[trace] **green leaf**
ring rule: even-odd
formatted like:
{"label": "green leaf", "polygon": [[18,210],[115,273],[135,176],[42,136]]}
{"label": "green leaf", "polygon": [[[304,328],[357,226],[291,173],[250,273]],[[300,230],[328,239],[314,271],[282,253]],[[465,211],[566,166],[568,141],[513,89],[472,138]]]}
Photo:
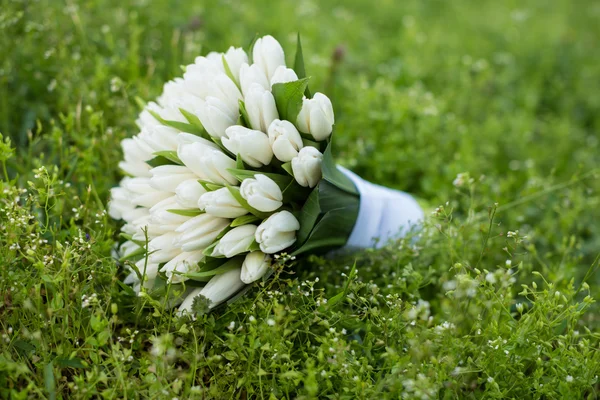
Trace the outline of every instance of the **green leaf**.
{"label": "green leaf", "polygon": [[222,61],[224,69],[226,74],[231,80],[231,81],[235,83],[239,90],[239,85],[232,72],[228,64],[224,55],[222,55]]}
{"label": "green leaf", "polygon": [[152,110],[148,110],[151,115],[164,125],[168,126],[183,132],[201,135],[203,134],[204,130],[190,123],[188,123],[177,121],[166,120],[162,118],[159,114]]}
{"label": "green leaf", "polygon": [[236,168],[238,169],[228,169],[227,171],[229,172],[237,179],[241,182],[246,179],[252,178],[257,174],[261,174],[266,176],[271,179],[283,190],[288,186],[293,179],[288,176],[274,173],[269,173],[258,171],[248,170],[242,169]]}
{"label": "green leaf", "polygon": [[280,118],[295,123],[302,106],[304,92],[307,87],[309,78],[303,78],[296,81],[283,83],[278,83],[272,86],[272,91],[279,114]]}
{"label": "green leaf", "polygon": [[287,187],[282,191],[284,204],[294,203],[298,203],[302,204],[305,203],[307,198],[310,194],[311,188],[300,186],[295,180],[291,180]]}
{"label": "green leaf", "polygon": [[238,187],[234,187],[227,184],[226,186],[230,192],[240,205],[247,210],[252,214],[258,218],[262,220],[266,219],[270,215],[268,214],[255,209],[248,204],[248,203],[241,195]]}
{"label": "green leaf", "polygon": [[254,37],[251,41],[248,46],[248,50],[246,51],[248,56],[248,64],[251,65],[253,64],[253,48],[259,36],[257,32]]}
{"label": "green leaf", "polygon": [[45,389],[48,394],[48,398],[52,400],[56,400],[56,395],[55,378],[53,368],[53,363],[49,362],[44,366],[44,370],[43,372]]}
{"label": "green leaf", "polygon": [[58,366],[62,368],[85,368],[85,366],[82,362],[82,359],[75,357],[73,358],[56,358],[55,360]]}
{"label": "green leaf", "polygon": [[332,141],[330,141],[323,155],[322,166],[321,164],[322,170],[323,179],[329,182],[335,186],[349,193],[353,194],[358,195],[358,192],[353,182],[337,168],[331,152]]}
{"label": "green leaf", "polygon": [[153,154],[153,155],[166,158],[167,159],[173,163],[180,165],[183,165],[183,163],[179,158],[176,151],[159,151],[154,153]]}
{"label": "green leaf", "polygon": [[178,165],[164,156],[157,156],[145,162],[152,167],[156,167],[164,165]]}
{"label": "green leaf", "polygon": [[259,221],[262,221],[257,217],[256,216],[249,214],[251,215],[246,215],[239,217],[235,218],[231,223],[230,225],[232,228],[252,223]]}
{"label": "green leaf", "polygon": [[219,184],[215,184],[211,182],[200,180],[197,181],[201,184],[206,191],[213,191],[218,190],[224,187],[224,186]]}
{"label": "green leaf", "polygon": [[307,139],[303,137],[302,140],[304,148],[305,147],[313,147],[317,149],[320,149],[320,143],[312,140],[311,139]]}
{"label": "green leaf", "polygon": [[206,132],[201,122],[198,117],[194,114],[184,109],[180,108],[179,109],[179,110],[182,114],[188,121],[191,124],[195,126],[203,132],[202,137],[208,138],[209,135]]}
{"label": "green leaf", "polygon": [[281,165],[282,169],[284,169],[287,173],[293,177],[294,176],[293,171],[291,164],[291,162],[286,162]]}
{"label": "green leaf", "polygon": [[243,263],[244,257],[234,257],[225,262],[220,266],[216,268],[204,271],[188,273],[184,275],[192,279],[210,277],[230,271],[235,269],[241,267],[242,263]]}
{"label": "green leaf", "polygon": [[138,257],[145,254],[146,253],[146,249],[143,247],[139,247],[139,248],[130,253],[126,255],[125,255],[119,259],[120,262],[124,262],[124,261]]}
{"label": "green leaf", "polygon": [[142,110],[146,107],[146,102],[140,97],[136,95],[134,99],[139,108]]}
{"label": "green leaf", "polygon": [[174,214],[184,216],[194,217],[200,215],[204,213],[205,212],[199,209],[168,209],[167,211]]}
{"label": "green leaf", "polygon": [[239,110],[240,114],[241,122],[242,125],[248,128],[250,128],[250,120],[245,106],[245,102],[243,100],[239,100]]}
{"label": "green leaf", "polygon": [[236,169],[241,170],[245,170],[244,164],[240,154],[237,154],[236,159]]}
{"label": "green leaf", "polygon": [[297,244],[301,246],[308,238],[321,212],[321,209],[319,203],[319,190],[317,186],[310,194],[301,210],[299,219],[300,227],[297,233]]}
{"label": "green leaf", "polygon": [[[299,79],[307,78],[303,56],[303,52],[301,42],[300,34],[298,31],[297,38],[297,45],[294,63],[294,70]],[[304,93],[307,98],[311,98],[311,94],[307,84]]]}

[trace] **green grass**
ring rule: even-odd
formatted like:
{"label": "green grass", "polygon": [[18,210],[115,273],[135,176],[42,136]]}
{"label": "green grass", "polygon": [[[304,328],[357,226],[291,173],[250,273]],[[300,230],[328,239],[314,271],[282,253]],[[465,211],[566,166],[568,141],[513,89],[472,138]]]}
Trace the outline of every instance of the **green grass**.
{"label": "green grass", "polygon": [[[598,398],[600,391],[600,309],[593,299],[600,296],[600,273],[596,259],[600,251],[599,163],[600,99],[599,4],[593,1],[391,1],[211,1],[3,1],[0,10],[0,131],[5,136],[0,155],[0,305],[0,398],[346,398]],[[231,306],[195,320],[179,319],[150,298],[137,298],[118,281],[125,276],[110,255],[120,227],[105,212],[109,189],[119,181],[120,139],[135,134],[136,96],[149,101],[198,54],[247,44],[257,31],[280,39],[291,62],[296,32],[301,32],[311,88],[331,96],[336,114],[335,153],[339,162],[369,180],[413,193],[435,209],[419,238],[391,244],[380,250],[330,258],[314,257],[280,264],[274,278]]]}

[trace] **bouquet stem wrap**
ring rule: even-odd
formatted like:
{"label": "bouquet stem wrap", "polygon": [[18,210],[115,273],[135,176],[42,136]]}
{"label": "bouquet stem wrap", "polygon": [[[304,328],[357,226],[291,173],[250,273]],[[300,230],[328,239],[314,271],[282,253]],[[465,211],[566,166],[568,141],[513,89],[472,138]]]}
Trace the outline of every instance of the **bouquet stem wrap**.
{"label": "bouquet stem wrap", "polygon": [[413,228],[420,224],[424,216],[422,209],[414,198],[407,193],[374,184],[363,179],[348,169],[338,166],[339,170],[353,182],[360,195],[359,211],[355,224],[346,244],[345,248],[360,248],[381,247],[391,240],[400,238],[405,235]]}

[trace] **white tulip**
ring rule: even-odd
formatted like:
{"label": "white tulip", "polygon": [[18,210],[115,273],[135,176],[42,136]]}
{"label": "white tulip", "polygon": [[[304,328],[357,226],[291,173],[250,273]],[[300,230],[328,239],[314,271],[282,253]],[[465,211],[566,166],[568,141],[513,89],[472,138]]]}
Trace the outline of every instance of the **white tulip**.
{"label": "white tulip", "polygon": [[171,193],[159,190],[150,185],[150,178],[145,178],[139,177],[128,179],[125,183],[125,187],[131,194],[131,201],[133,205],[136,205],[150,208],[161,201],[173,195]]}
{"label": "white tulip", "polygon": [[309,133],[318,141],[326,140],[332,133],[334,122],[334,116],[332,104],[329,98],[323,94],[316,92],[312,99],[304,99],[303,104],[296,123],[300,132]]}
{"label": "white tulip", "polygon": [[149,102],[139,115],[135,122],[140,130],[162,124],[149,112],[151,111],[158,112],[160,108],[155,102]]}
{"label": "white tulip", "polygon": [[234,125],[226,129],[225,135],[222,139],[223,145],[234,154],[239,154],[244,162],[252,167],[257,168],[270,164],[273,154],[267,135],[261,131],[249,129],[238,125]]}
{"label": "white tulip", "polygon": [[284,65],[277,67],[274,73],[270,80],[271,86],[277,83],[284,83],[296,81],[298,80],[298,76],[294,70],[290,68],[286,68]]}
{"label": "white tulip", "polygon": [[216,217],[209,214],[202,214],[188,220],[177,228],[175,232],[182,233],[173,244],[179,247],[186,252],[205,248],[212,244],[220,233],[229,225],[230,221],[227,219]]}
{"label": "white tulip", "polygon": [[183,252],[166,263],[161,270],[166,275],[170,282],[177,283],[181,283],[187,279],[180,274],[185,274],[189,272],[194,272],[198,269],[198,264],[204,257],[203,251],[195,251],[191,252]]}
{"label": "white tulip", "polygon": [[260,224],[255,233],[255,240],[259,243],[261,251],[268,254],[272,254],[285,249],[292,245],[296,240],[296,231],[300,228],[300,224],[293,214],[288,211],[282,211],[272,215]]}
{"label": "white tulip", "polygon": [[210,301],[209,308],[211,309],[218,305],[229,298],[245,286],[244,282],[241,281],[240,276],[241,268],[237,268],[215,276],[202,288],[195,289],[192,293],[190,293],[178,309],[179,314],[190,313],[195,299],[199,295],[201,295]]}
{"label": "white tulip", "polygon": [[247,251],[247,248],[253,243],[257,225],[248,224],[246,225],[238,226],[227,232],[219,241],[215,247],[212,254],[213,257],[219,256],[223,256],[230,258]]}
{"label": "white tulip", "polygon": [[242,265],[241,271],[240,278],[244,283],[249,284],[263,277],[268,270],[271,264],[271,257],[259,251],[255,251],[246,255],[245,259]]}
{"label": "white tulip", "polygon": [[205,130],[213,137],[220,137],[224,135],[226,129],[230,126],[235,125],[239,116],[239,108],[237,107],[233,108],[222,100],[216,97],[208,96],[203,106],[198,111],[198,116]]}
{"label": "white tulip", "polygon": [[149,255],[148,260],[153,263],[158,263],[158,264],[167,262],[181,253],[181,249],[173,245],[173,243],[181,234],[174,232],[168,232],[149,241],[148,246]]}
{"label": "white tulip", "polygon": [[121,141],[121,145],[123,152],[124,160],[119,162],[118,167],[129,175],[136,177],[145,177],[150,176],[149,170],[152,168],[145,162],[153,158],[152,154],[153,150],[146,144],[140,144],[133,138],[126,138]]}
{"label": "white tulip", "polygon": [[150,170],[152,177],[150,180],[150,185],[156,189],[174,193],[179,184],[190,179],[197,179],[196,175],[187,167],[178,165],[160,165],[162,166],[155,167]]}
{"label": "white tulip", "polygon": [[266,90],[257,84],[253,84],[245,96],[245,107],[250,120],[249,122],[252,128],[266,133],[269,126],[273,120],[278,119],[278,113],[274,97],[270,91]]}
{"label": "white tulip", "polygon": [[261,174],[255,174],[253,178],[248,178],[243,181],[240,188],[240,195],[246,200],[250,206],[259,211],[266,212],[271,212],[276,210],[282,206],[283,196],[281,189],[274,181],[265,175]]}
{"label": "white tulip", "polygon": [[176,196],[172,196],[163,200],[152,207],[149,210],[151,217],[150,222],[161,226],[170,230],[175,230],[178,226],[187,221],[192,217],[186,216],[171,212],[170,210],[179,210],[183,209],[177,202]]}
{"label": "white tulip", "polygon": [[237,185],[238,181],[227,169],[236,169],[236,162],[225,154],[214,144],[204,140],[196,142],[179,145],[177,153],[180,160],[200,178],[218,184],[224,184]]}
{"label": "white tulip", "polygon": [[315,148],[310,146],[308,146],[301,149],[297,157],[293,158],[291,162],[294,177],[299,184],[304,187],[315,187],[321,179],[322,175],[321,165],[323,156],[321,152]]}
{"label": "white tulip", "polygon": [[[158,263],[151,263],[144,258],[136,262],[135,265],[146,284],[145,283],[144,287],[148,288],[152,287],[154,280],[158,275],[159,265]],[[140,280],[136,272],[132,271],[124,280],[125,284],[139,283]],[[139,292],[139,287],[135,290]]]}
{"label": "white tulip", "polygon": [[[150,147],[153,153],[159,151],[169,151],[176,150],[177,146],[177,139],[180,132],[177,130],[171,127],[163,125],[143,129],[137,137],[133,139],[137,141],[142,141]],[[152,154],[150,158],[154,158],[155,154]]]}
{"label": "white tulip", "polygon": [[228,188],[222,188],[217,190],[205,193],[198,199],[198,207],[203,210],[208,214],[218,217],[225,218],[229,218],[233,219],[249,213],[244,207],[243,208],[231,193]]}
{"label": "white tulip", "polygon": [[261,67],[261,68],[270,80],[273,76],[278,66],[285,66],[285,55],[282,47],[276,39],[269,35],[268,35],[256,40],[253,49],[253,62]]}
{"label": "white tulip", "polygon": [[248,63],[248,56],[242,48],[235,48],[231,46],[224,55],[225,60],[235,80],[239,83],[240,81],[240,70],[243,64]]}
{"label": "white tulip", "polygon": [[[186,81],[188,90],[198,98],[206,101],[210,96],[218,99],[224,103],[230,110],[238,110],[239,102],[242,98],[241,92],[236,85],[224,72],[222,72],[210,77],[203,76],[191,78],[188,74]],[[201,107],[195,107],[193,110],[199,109]]]}
{"label": "white tulip", "polygon": [[298,153],[303,146],[302,138],[295,126],[290,121],[276,119],[269,125],[268,132],[269,141],[274,154],[277,159],[283,162],[288,162],[298,155]]}
{"label": "white tulip", "polygon": [[260,85],[263,89],[267,90],[271,89],[268,79],[263,70],[256,64],[249,65],[245,63],[241,65],[240,72],[240,84],[243,94],[246,95],[249,93],[250,87],[254,84]]}
{"label": "white tulip", "polygon": [[[131,202],[131,194],[128,190],[121,186],[110,188],[110,200],[108,206],[109,211],[109,215],[114,219],[123,219],[123,216],[133,211],[135,207]],[[123,185],[123,182],[120,183]]]}
{"label": "white tulip", "polygon": [[182,182],[178,185],[175,191],[177,203],[182,207],[188,209],[196,208],[199,199],[202,194],[206,193],[206,191],[202,185],[197,181],[197,177]]}

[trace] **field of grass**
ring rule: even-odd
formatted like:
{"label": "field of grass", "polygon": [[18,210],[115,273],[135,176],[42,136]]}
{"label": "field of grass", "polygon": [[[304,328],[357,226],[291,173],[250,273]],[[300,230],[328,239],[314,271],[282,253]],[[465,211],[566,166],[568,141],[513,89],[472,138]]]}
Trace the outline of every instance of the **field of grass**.
{"label": "field of grass", "polygon": [[[600,396],[600,309],[594,299],[600,297],[600,150],[600,3],[590,0],[473,1],[469,0],[292,1],[74,0],[3,0],[0,7],[0,279],[0,398],[25,399],[325,398],[340,399],[382,398],[593,399]],[[371,181],[413,193],[428,205],[428,220],[418,238],[392,243],[380,250],[327,258],[312,256],[284,266],[269,281],[234,304],[194,321],[178,317],[151,298],[134,296],[120,281],[125,273],[110,256],[120,226],[105,213],[110,188],[119,181],[120,140],[136,133],[137,97],[148,101],[160,93],[163,82],[181,74],[180,66],[209,51],[247,45],[257,32],[277,36],[291,62],[297,31],[302,35],[306,66],[313,90],[325,92],[333,101],[337,123],[334,153],[338,162]],[[343,292],[341,303],[326,301]]]}

